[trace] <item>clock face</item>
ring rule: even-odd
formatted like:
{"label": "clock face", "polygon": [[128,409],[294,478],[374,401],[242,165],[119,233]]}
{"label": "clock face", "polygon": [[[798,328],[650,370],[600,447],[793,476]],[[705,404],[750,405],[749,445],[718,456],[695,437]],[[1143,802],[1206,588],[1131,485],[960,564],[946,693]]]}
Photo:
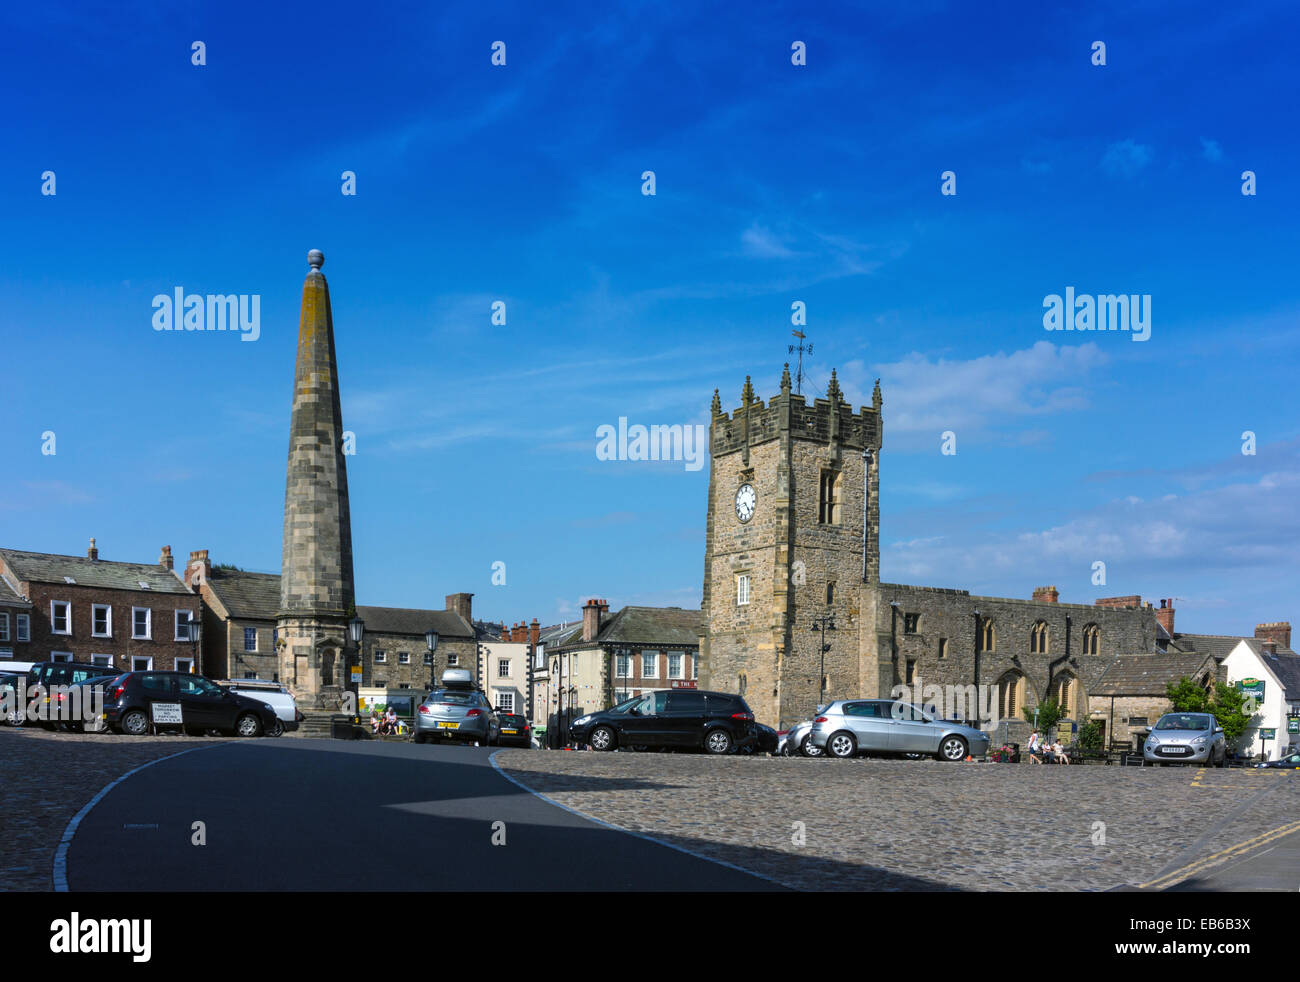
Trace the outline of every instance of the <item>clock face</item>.
{"label": "clock face", "polygon": [[736,497],[736,513],[742,523],[746,523],[753,517],[756,505],[756,494],[753,486],[747,483],[739,488]]}

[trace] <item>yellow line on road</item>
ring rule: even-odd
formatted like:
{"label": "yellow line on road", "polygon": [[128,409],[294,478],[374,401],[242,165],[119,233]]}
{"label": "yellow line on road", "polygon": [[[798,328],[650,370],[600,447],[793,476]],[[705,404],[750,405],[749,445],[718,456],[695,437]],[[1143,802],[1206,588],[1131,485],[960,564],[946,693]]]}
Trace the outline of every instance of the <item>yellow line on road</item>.
{"label": "yellow line on road", "polygon": [[1300,820],[1279,827],[1210,855],[1154,880],[1139,885],[1139,889],[1164,889],[1196,874],[1240,856],[1262,845],[1300,830]]}

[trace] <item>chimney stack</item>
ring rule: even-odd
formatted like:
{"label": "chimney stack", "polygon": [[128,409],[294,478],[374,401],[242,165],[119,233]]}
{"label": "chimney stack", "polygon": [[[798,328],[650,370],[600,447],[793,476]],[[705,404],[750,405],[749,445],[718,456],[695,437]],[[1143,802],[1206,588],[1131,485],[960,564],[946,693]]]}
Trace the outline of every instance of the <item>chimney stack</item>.
{"label": "chimney stack", "polygon": [[1140,609],[1142,605],[1140,596],[1134,595],[1130,596],[1104,598],[1100,598],[1095,601],[1095,606],[1116,609],[1125,609],[1136,608]]}
{"label": "chimney stack", "polygon": [[92,536],[89,541],[89,546],[87,555],[90,560],[98,560],[98,551],[96,545],[96,539]]}
{"label": "chimney stack", "polygon": [[599,633],[601,625],[603,612],[608,609],[608,605],[605,601],[594,599],[588,599],[583,608],[583,620],[582,641],[587,642],[595,640]]}
{"label": "chimney stack", "polygon": [[529,631],[529,643],[534,651],[535,651],[540,641],[540,630],[539,621],[533,617]]}
{"label": "chimney stack", "polygon": [[1291,649],[1291,624],[1287,622],[1270,622],[1257,625],[1255,629],[1255,638],[1264,639],[1276,642],[1276,648]]}
{"label": "chimney stack", "polygon": [[[168,570],[174,569],[174,563],[170,545],[165,545],[161,547],[161,552],[158,564]],[[97,558],[97,550],[93,550],[96,554],[90,558]]]}
{"label": "chimney stack", "polygon": [[1059,593],[1055,586],[1042,586],[1034,589],[1032,599],[1039,602],[1058,603]]}
{"label": "chimney stack", "polygon": [[1268,655],[1277,655],[1277,641],[1271,640],[1264,640],[1260,643],[1264,653]]}
{"label": "chimney stack", "polygon": [[1172,636],[1174,632],[1174,618],[1175,610],[1173,606],[1173,600],[1171,599],[1161,599],[1160,603],[1160,607],[1156,612],[1156,619],[1163,627],[1168,634]]}
{"label": "chimney stack", "polygon": [[462,592],[445,596],[445,609],[457,613],[472,625],[472,598],[475,594]]}
{"label": "chimney stack", "polygon": [[[185,571],[185,584],[195,591],[204,584],[211,576],[211,565],[209,559],[209,550],[201,550],[191,551]],[[166,565],[170,568],[170,561]],[[170,554],[166,558],[170,560]]]}

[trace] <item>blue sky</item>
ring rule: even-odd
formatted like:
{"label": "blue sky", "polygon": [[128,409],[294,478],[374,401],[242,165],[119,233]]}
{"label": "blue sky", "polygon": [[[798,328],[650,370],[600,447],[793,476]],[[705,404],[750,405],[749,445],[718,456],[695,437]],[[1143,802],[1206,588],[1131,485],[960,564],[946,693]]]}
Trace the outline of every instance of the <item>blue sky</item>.
{"label": "blue sky", "polygon": [[[882,577],[1014,597],[1056,583],[1065,602],[1128,594],[1176,598],[1180,630],[1248,634],[1257,621],[1298,620],[1297,277],[1296,72],[1286,39],[1300,26],[1293,4],[1097,4],[1067,13],[1037,4],[916,4],[720,5],[451,4],[447,5],[48,5],[0,12],[5,132],[0,144],[0,315],[6,412],[0,431],[0,545],[80,554],[93,534],[104,558],[153,562],[162,543],[253,569],[278,571],[288,420],[300,293],[307,249],[322,248],[332,295],[345,423],[358,437],[349,465],[358,599],[367,604],[440,607],[445,593],[472,591],[481,617],[550,622],[577,616],[582,598],[695,607],[700,600],[707,473],[671,463],[597,461],[595,429],[605,423],[704,423],[715,386],[732,409],[748,373],[765,399],[778,388],[795,299],[808,305],[810,395],[822,394],[832,366],[856,403],[883,379]],[[180,286],[188,292],[260,294],[262,337],[152,331],[152,297]],[[1075,291],[1152,295],[1152,337],[1044,332],[1043,297]],[[1242,196],[1242,170],[1256,172],[1258,195]],[[790,65],[794,40],[807,43],[807,66]],[[357,173],[357,195],[340,194],[342,171]],[[642,171],[656,171],[657,195],[641,195]],[[956,172],[957,195],[939,194],[944,170]],[[490,323],[492,301],[507,303],[507,325]],[[489,64],[495,40],[507,43],[506,66]],[[1094,40],[1107,43],[1105,67],[1090,64]],[[206,66],[191,65],[192,41],[206,43]],[[43,171],[55,171],[57,195],[40,194]],[[945,430],[957,434],[957,455],[939,453]],[[42,455],[42,432],[56,432],[57,455]],[[1107,563],[1107,585],[1090,582],[1096,560]],[[506,585],[490,583],[495,561],[506,562]],[[1256,433],[1257,454],[1241,454],[1245,430]]]}

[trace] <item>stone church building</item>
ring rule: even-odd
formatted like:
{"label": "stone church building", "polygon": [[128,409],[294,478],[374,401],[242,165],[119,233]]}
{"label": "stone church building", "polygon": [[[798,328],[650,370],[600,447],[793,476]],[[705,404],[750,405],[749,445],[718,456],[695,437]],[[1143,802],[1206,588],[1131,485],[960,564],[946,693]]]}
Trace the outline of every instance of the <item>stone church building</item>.
{"label": "stone church building", "polygon": [[[1157,611],[1137,597],[1100,599],[1092,603],[1061,603],[1055,587],[1039,587],[1026,599],[975,596],[966,591],[881,582],[879,562],[879,489],[883,424],[881,391],[877,380],[871,404],[856,411],[843,398],[833,371],[825,400],[794,395],[787,365],[778,394],[765,404],[746,379],[738,409],[726,414],[716,391],[713,400],[704,577],[700,688],[742,692],[760,721],[783,727],[811,716],[818,704],[841,698],[888,697],[896,685],[981,686],[994,712],[980,724],[1014,740],[1024,735],[1021,709],[1053,696],[1065,705],[1069,719],[1088,718],[1088,692],[1118,654],[1157,653]],[[828,618],[825,655],[820,619]],[[962,717],[973,721],[978,714],[973,708]],[[921,690],[910,701],[922,703]]]}

